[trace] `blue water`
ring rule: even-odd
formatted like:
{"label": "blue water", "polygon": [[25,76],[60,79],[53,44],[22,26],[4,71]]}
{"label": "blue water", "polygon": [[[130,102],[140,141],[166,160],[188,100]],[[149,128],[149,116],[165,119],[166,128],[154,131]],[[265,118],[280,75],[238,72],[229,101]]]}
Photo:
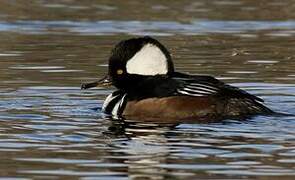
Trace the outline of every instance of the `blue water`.
{"label": "blue water", "polygon": [[174,35],[203,35],[213,33],[223,33],[227,34],[234,33],[243,33],[260,30],[270,30],[275,29],[280,31],[275,32],[274,34],[285,36],[290,36],[294,35],[295,21],[290,20],[286,21],[227,21],[205,20],[197,20],[186,23],[183,23],[175,21],[129,21],[107,20],[102,21],[89,22],[79,21],[28,21],[0,22],[0,31],[7,31],[25,34],[68,34],[70,33],[84,35],[99,35],[101,36],[118,34],[143,35],[169,36]]}

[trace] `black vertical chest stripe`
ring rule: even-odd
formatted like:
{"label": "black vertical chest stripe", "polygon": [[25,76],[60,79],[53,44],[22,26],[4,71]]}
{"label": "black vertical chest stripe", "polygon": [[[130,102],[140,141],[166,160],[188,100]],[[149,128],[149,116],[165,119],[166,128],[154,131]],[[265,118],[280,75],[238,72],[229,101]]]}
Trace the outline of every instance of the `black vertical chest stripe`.
{"label": "black vertical chest stripe", "polygon": [[102,109],[102,111],[103,111],[108,114],[119,115],[121,114],[125,106],[126,102],[126,94],[121,91],[116,91],[114,92],[108,96],[104,102]]}

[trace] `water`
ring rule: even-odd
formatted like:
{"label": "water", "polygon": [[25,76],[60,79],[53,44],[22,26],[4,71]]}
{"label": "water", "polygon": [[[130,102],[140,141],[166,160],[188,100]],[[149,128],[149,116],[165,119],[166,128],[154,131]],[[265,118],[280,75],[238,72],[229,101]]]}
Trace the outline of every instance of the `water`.
{"label": "water", "polygon": [[0,1],[0,174],[2,178],[36,179],[80,178],[85,179],[209,179],[279,179],[295,179],[295,116],[281,117],[270,117],[260,116],[241,122],[229,119],[219,123],[202,124],[185,122],[177,124],[150,124],[114,121],[99,111],[105,97],[114,89],[99,88],[81,91],[80,84],[103,76],[107,69],[106,65],[110,50],[118,41],[139,35],[151,35],[167,46],[172,53],[177,70],[193,74],[205,74],[214,76],[226,82],[242,88],[265,99],[266,105],[276,111],[294,114],[295,98],[295,66],[294,62],[295,26],[294,7],[292,1],[190,1],[132,1],[124,2],[63,0],[59,1]]}

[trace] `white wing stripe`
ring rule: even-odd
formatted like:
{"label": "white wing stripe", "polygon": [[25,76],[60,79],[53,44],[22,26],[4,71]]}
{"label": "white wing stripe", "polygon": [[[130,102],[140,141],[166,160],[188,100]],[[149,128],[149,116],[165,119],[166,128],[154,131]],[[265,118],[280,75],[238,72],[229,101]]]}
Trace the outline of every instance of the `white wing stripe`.
{"label": "white wing stripe", "polygon": [[195,83],[189,83],[190,86],[198,86],[210,89],[214,90],[218,90],[218,88],[213,86],[203,84]]}
{"label": "white wing stripe", "polygon": [[189,88],[193,90],[201,90],[212,93],[216,93],[217,91],[210,89],[202,87],[199,87],[188,85],[184,87]]}
{"label": "white wing stripe", "polygon": [[177,90],[177,92],[184,95],[195,96],[207,96],[217,94],[220,90],[219,86],[218,88],[218,83],[217,85],[208,83],[202,81],[198,81],[198,79],[194,79],[178,77],[173,78],[180,81],[179,87],[180,86]]}
{"label": "white wing stripe", "polygon": [[201,96],[206,96],[203,94],[196,94],[190,93],[186,91],[181,90],[177,90],[177,92],[179,92],[181,94],[192,96],[196,96],[200,97]]}
{"label": "white wing stripe", "polygon": [[203,94],[207,95],[212,94],[212,93],[205,91],[194,89],[187,88],[183,88],[182,90],[187,91],[190,93],[194,93]]}

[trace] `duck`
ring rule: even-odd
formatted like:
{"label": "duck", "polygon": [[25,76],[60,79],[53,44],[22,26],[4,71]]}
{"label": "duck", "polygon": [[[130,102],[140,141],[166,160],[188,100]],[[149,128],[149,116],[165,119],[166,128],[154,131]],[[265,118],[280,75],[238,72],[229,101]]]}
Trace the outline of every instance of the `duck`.
{"label": "duck", "polygon": [[115,118],[145,120],[151,121],[162,120],[189,120],[198,121],[219,120],[231,118],[251,117],[257,115],[268,115],[274,113],[272,110],[265,106],[262,99],[239,88],[225,83],[211,76],[205,75],[192,75],[175,71],[171,55],[164,45],[157,40],[148,36],[143,36],[120,41],[111,51],[108,63],[108,72],[105,77],[97,81],[89,83],[85,83],[81,85],[81,89],[87,89],[99,86],[113,86],[117,89],[107,96],[102,106],[102,111],[107,114]]}

